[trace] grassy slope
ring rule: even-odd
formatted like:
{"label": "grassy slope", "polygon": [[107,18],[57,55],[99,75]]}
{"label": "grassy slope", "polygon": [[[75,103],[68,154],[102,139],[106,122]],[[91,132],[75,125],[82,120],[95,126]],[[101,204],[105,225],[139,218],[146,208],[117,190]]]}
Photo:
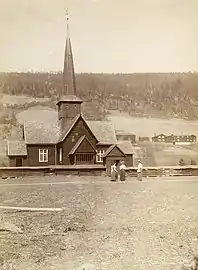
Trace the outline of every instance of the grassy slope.
{"label": "grassy slope", "polygon": [[[89,109],[85,110],[90,118],[95,113],[94,117],[97,117],[98,112],[103,118],[106,114],[107,110],[116,109],[126,112],[134,116],[141,116],[164,117],[175,117],[191,119],[195,119],[198,115],[198,94],[197,90],[198,78],[198,73],[172,73],[160,74],[154,74],[76,74],[78,93],[83,100],[87,102]],[[36,73],[2,73],[0,76],[0,91],[8,94],[27,95],[37,97],[49,97],[53,100],[57,98],[58,93],[62,87],[62,74]],[[91,115],[89,112],[91,109]]]}

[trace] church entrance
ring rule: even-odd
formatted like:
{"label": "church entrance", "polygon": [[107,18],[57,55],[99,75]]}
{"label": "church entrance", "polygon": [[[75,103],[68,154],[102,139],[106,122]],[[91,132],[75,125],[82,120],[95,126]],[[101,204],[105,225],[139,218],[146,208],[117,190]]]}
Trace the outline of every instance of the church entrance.
{"label": "church entrance", "polygon": [[95,160],[95,154],[91,153],[76,153],[74,157],[74,164],[93,164]]}
{"label": "church entrance", "polygon": [[86,137],[87,136],[82,136],[76,143],[70,151],[69,154],[70,159],[70,163],[75,165],[80,164],[94,164],[96,159],[96,151],[92,145]]}

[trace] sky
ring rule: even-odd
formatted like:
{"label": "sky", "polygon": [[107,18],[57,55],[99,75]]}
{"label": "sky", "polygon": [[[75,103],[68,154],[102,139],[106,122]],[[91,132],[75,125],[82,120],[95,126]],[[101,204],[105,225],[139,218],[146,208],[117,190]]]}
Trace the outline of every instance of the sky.
{"label": "sky", "polygon": [[63,66],[66,30],[65,8],[69,8],[70,20],[70,31],[76,72],[128,73],[145,72],[179,72],[198,71],[198,0],[55,0],[0,0],[0,31],[1,35],[0,48],[0,72],[11,71],[62,71]]}

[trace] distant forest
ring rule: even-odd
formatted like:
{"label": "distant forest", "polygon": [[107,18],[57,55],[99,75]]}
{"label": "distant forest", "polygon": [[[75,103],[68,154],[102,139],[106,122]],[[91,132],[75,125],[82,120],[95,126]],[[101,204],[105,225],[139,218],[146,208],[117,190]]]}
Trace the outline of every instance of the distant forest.
{"label": "distant forest", "polygon": [[[78,96],[84,100],[84,105],[83,110],[86,116],[90,119],[102,119],[107,115],[109,110],[117,110],[128,113],[132,116],[170,118],[179,118],[193,120],[198,118],[198,73],[174,73],[132,74],[91,74],[83,73],[76,76]],[[58,96],[58,93],[62,86],[62,73],[0,73],[0,92],[12,95],[24,95],[41,98],[48,97],[51,99],[49,106],[55,108],[55,104]]]}

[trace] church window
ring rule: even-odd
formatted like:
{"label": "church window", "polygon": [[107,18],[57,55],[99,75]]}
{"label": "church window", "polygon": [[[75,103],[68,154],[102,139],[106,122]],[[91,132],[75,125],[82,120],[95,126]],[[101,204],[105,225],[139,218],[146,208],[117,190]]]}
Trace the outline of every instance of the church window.
{"label": "church window", "polygon": [[103,162],[103,158],[102,157],[105,152],[105,150],[99,150],[98,152],[97,150],[96,161],[96,162],[100,163]]}
{"label": "church window", "polygon": [[39,149],[39,162],[48,162],[48,149]]}

